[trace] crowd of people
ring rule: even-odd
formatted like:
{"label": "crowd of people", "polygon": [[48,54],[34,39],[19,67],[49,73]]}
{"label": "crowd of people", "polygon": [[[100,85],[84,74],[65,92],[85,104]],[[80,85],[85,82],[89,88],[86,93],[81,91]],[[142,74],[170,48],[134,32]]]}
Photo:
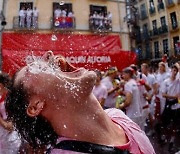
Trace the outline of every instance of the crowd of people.
{"label": "crowd of people", "polygon": [[38,20],[39,12],[36,7],[34,7],[33,11],[30,7],[26,9],[24,8],[26,7],[22,7],[19,12],[19,27],[24,28],[38,28]]}
{"label": "crowd of people", "polygon": [[47,151],[53,154],[65,153],[72,154],[77,152],[90,153],[113,153],[154,154],[155,152],[149,140],[144,133],[145,129],[145,124],[149,124],[150,131],[145,133],[150,135],[155,132],[158,134],[160,144],[167,139],[170,139],[169,149],[171,152],[176,135],[179,129],[180,103],[180,68],[179,63],[175,63],[170,69],[166,61],[159,63],[159,69],[155,72],[151,72],[149,64],[143,63],[139,68],[133,64],[119,72],[116,67],[110,67],[105,73],[99,70],[89,71],[82,68],[77,68],[68,63],[62,55],[55,55],[51,52],[47,52],[42,58],[24,67],[19,71],[15,75],[12,80],[6,73],[0,73],[0,92],[1,96],[0,121],[0,151],[9,149],[13,153],[25,151]]}
{"label": "crowd of people", "polygon": [[101,13],[99,13],[95,11],[94,13],[89,15],[89,21],[90,29],[93,30],[106,30],[111,31],[112,29],[112,14],[111,12],[105,13],[99,12]]}
{"label": "crowd of people", "polygon": [[[161,145],[168,141],[169,145],[168,150],[173,151],[175,147],[174,142],[180,130],[180,91],[180,63],[173,64],[171,68],[169,68],[166,60],[159,63],[158,68],[154,73],[151,68],[148,64],[144,63],[139,68],[133,64],[119,72],[116,67],[112,67],[105,73],[97,70],[96,73],[98,77],[98,80],[96,80],[96,84],[93,90],[94,95],[95,95],[104,109],[111,108],[117,108],[125,112],[127,116],[139,125],[142,130],[146,131],[147,135],[153,135],[157,134],[158,138],[158,141]],[[149,129],[148,130],[144,127],[148,125]]]}

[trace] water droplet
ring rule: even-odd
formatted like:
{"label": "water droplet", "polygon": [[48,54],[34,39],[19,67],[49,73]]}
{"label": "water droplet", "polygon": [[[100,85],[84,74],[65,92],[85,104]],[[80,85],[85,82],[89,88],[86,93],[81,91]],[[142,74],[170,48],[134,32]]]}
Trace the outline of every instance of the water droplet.
{"label": "water droplet", "polygon": [[64,123],[64,127],[66,130],[67,127]]}
{"label": "water droplet", "polygon": [[58,4],[60,5],[64,5],[65,3],[66,2],[62,1]]}
{"label": "water droplet", "polygon": [[57,40],[57,36],[53,34],[51,37],[52,42],[53,41],[56,41]]}

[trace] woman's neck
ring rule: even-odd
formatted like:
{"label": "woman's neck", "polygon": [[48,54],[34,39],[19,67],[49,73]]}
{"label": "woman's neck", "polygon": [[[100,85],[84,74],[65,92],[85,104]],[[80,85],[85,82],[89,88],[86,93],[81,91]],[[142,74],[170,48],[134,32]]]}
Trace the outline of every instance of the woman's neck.
{"label": "woman's neck", "polygon": [[[120,141],[119,137],[124,133],[120,132],[118,128],[111,120],[107,115],[92,94],[89,99],[81,105],[77,106],[75,105],[73,109],[67,109],[66,112],[58,116],[54,117],[53,124],[52,122],[53,127],[59,136],[62,136],[77,140],[84,141],[101,144],[110,145],[120,145],[119,141]],[[61,118],[56,118],[58,117],[63,117]],[[123,141],[126,143],[125,139]],[[119,136],[118,138],[116,137]]]}

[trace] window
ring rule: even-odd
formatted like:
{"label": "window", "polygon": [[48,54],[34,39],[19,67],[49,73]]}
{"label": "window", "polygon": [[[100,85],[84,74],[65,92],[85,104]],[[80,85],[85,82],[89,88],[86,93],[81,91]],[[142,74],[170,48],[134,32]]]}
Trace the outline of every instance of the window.
{"label": "window", "polygon": [[174,13],[170,13],[171,20],[172,28],[172,29],[176,29],[178,26],[176,14],[176,12],[172,12]]}
{"label": "window", "polygon": [[23,28],[31,28],[33,25],[32,14],[33,16],[32,12],[33,14],[32,8],[33,10],[33,3],[31,2],[21,2],[20,4],[19,13],[19,17],[17,18],[15,17],[13,22],[14,28],[16,24],[17,25],[16,23],[18,23],[18,26],[16,27]]}
{"label": "window", "polygon": [[53,3],[53,26],[54,28],[63,29],[70,29],[75,28],[75,19],[74,14],[72,10],[72,4],[70,3],[66,3],[62,5],[63,4],[57,3]]}
{"label": "window", "polygon": [[164,16],[160,18],[161,24],[161,26],[166,26],[166,20],[165,16]]}
{"label": "window", "polygon": [[144,24],[143,27],[143,36],[146,41],[149,37],[148,29],[148,25],[146,24]]}
{"label": "window", "polygon": [[100,6],[90,5],[90,14],[94,14],[92,13],[97,12],[98,14],[103,13],[101,14],[106,14],[107,12],[107,7],[105,6]]}
{"label": "window", "polygon": [[175,36],[177,37],[173,37],[173,40],[174,52],[176,56],[179,52],[178,44],[179,40],[179,36]]}
{"label": "window", "polygon": [[19,9],[20,11],[23,7],[26,11],[28,8],[33,9],[33,2],[21,2],[20,5],[20,9]]}
{"label": "window", "polygon": [[149,0],[149,7],[150,5],[149,10],[150,14],[151,14],[155,13],[156,9],[155,11],[154,1],[153,0]]}
{"label": "window", "polygon": [[157,41],[155,42],[154,43],[154,48],[155,58],[159,58],[159,42]]}
{"label": "window", "polygon": [[163,42],[163,50],[164,54],[165,54],[169,55],[168,48],[168,39],[164,39]]}
{"label": "window", "polygon": [[111,31],[112,29],[112,14],[111,12],[107,12],[107,7],[105,6],[100,6],[90,5],[90,9],[89,22],[89,26],[90,30],[97,31]]}
{"label": "window", "polygon": [[153,30],[156,29],[157,29],[157,20],[153,20],[152,22]]}
{"label": "window", "polygon": [[145,3],[141,5],[140,8],[141,14],[141,18],[142,20],[146,18],[147,18],[147,13]]}
{"label": "window", "polygon": [[150,59],[151,57],[150,49],[150,45],[151,44],[147,43],[145,45],[146,57],[146,59]]}

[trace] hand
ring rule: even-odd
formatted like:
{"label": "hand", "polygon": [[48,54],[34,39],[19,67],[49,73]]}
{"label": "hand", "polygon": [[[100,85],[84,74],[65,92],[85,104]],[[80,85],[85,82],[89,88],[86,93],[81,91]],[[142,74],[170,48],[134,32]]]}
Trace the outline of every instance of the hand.
{"label": "hand", "polygon": [[145,81],[142,79],[140,79],[139,82],[141,85],[145,85]]}

